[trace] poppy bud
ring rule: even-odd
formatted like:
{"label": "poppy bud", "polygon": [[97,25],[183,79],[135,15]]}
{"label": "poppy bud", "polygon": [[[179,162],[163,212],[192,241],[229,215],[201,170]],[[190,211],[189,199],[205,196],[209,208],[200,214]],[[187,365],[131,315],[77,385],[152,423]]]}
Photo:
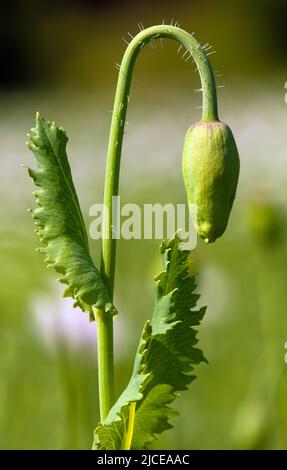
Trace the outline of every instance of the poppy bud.
{"label": "poppy bud", "polygon": [[189,204],[195,205],[197,210],[197,218],[196,223],[198,235],[203,238],[206,243],[213,242],[224,233],[226,228],[235,196],[239,173],[239,169],[240,165],[238,152],[233,135],[229,127],[225,124],[219,121],[199,121],[191,126],[187,133],[184,146],[183,155],[183,175]]}

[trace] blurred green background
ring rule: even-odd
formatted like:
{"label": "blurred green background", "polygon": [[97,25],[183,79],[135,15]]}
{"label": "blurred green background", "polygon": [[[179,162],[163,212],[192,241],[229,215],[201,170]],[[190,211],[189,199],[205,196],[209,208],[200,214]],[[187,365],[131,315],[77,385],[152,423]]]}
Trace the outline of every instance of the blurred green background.
{"label": "blurred green background", "polygon": [[[210,363],[197,368],[197,379],[175,405],[183,412],[174,421],[175,428],[161,436],[154,447],[164,449],[270,449],[287,448],[287,365],[284,361],[287,332],[286,312],[287,288],[286,198],[287,194],[285,83],[287,79],[286,33],[287,7],[285,0],[199,1],[118,2],[19,0],[1,4],[0,93],[0,313],[0,448],[5,449],[90,449],[92,442],[92,432],[98,420],[98,406],[95,326],[81,313],[73,310],[70,300],[63,299],[54,274],[47,271],[39,254],[34,253],[38,244],[31,219],[25,210],[34,205],[32,183],[20,164],[33,165],[33,156],[25,147],[25,134],[33,125],[36,110],[64,126],[70,138],[68,150],[74,178],[87,224],[91,223],[89,207],[102,199],[105,156],[117,71],[114,65],[121,60],[125,45],[121,38],[136,33],[139,20],[146,26],[178,20],[184,29],[194,32],[202,43],[210,42],[218,53],[211,56],[213,66],[222,77],[218,78],[220,117],[232,127],[241,156],[241,174],[237,197],[228,230],[222,239],[207,247],[200,241],[194,255],[200,274],[198,280],[201,305],[209,306],[199,332],[200,345]],[[183,141],[187,128],[200,117],[200,96],[194,92],[200,82],[190,61],[186,63],[176,54],[177,44],[165,40],[155,48],[145,47],[136,65],[123,152],[121,184],[121,202],[185,202],[185,196],[181,173],[181,156]],[[153,277],[160,267],[157,240],[119,242],[115,300],[120,313],[115,322],[116,385],[118,394],[127,383],[138,338],[144,322],[151,315],[153,300]],[[99,255],[99,243],[90,242],[96,260]]]}

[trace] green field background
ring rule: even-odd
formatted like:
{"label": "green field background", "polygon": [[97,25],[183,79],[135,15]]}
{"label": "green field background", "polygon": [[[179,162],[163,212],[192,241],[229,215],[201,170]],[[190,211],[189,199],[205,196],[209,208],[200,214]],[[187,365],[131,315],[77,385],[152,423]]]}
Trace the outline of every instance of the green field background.
{"label": "green field background", "polygon": [[[279,449],[287,446],[287,365],[284,359],[287,352],[287,224],[286,105],[287,57],[284,45],[287,10],[284,1],[236,1],[118,2],[94,3],[90,1],[32,1],[5,6],[1,20],[0,139],[0,449],[91,449],[94,429],[99,419],[97,384],[96,329],[82,312],[73,309],[69,299],[61,299],[62,287],[57,285],[55,274],[48,271],[35,249],[39,244],[27,209],[34,206],[33,185],[22,165],[34,166],[33,156],[25,147],[26,134],[33,125],[36,111],[62,125],[69,136],[68,153],[87,228],[91,222],[89,206],[102,200],[106,149],[117,74],[115,63],[120,62],[126,45],[121,38],[137,32],[139,20],[146,26],[178,20],[183,28],[194,33],[202,43],[210,42],[216,51],[210,58],[219,75],[219,117],[233,129],[241,158],[241,173],[237,196],[227,233],[213,245],[205,246],[200,240],[193,254],[197,269],[200,305],[207,305],[207,313],[199,329],[199,344],[209,362],[196,368],[197,379],[175,404],[182,414],[173,420],[175,428],[160,436],[153,447],[163,449]],[[200,95],[195,93],[199,80],[190,61],[185,63],[177,53],[177,45],[168,40],[154,48],[145,47],[136,66],[128,115],[128,125],[123,148],[120,188],[122,203],[185,203],[186,199],[181,172],[181,159],[184,136],[189,126],[200,118]],[[160,269],[159,240],[119,240],[115,300],[119,313],[115,321],[116,390],[118,394],[128,383],[138,338],[145,320],[151,316],[153,305],[153,277]],[[100,243],[91,240],[91,250],[97,262],[99,258]]]}

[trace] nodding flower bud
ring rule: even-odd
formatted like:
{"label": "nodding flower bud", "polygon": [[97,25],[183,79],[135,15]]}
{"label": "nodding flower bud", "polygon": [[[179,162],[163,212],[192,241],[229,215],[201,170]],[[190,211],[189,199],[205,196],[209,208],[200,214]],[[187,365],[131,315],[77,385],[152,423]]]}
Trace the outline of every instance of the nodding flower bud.
{"label": "nodding flower bud", "polygon": [[197,212],[197,216],[196,225],[199,236],[203,238],[206,243],[213,242],[224,233],[226,228],[235,196],[239,173],[239,169],[240,165],[238,152],[233,135],[229,127],[225,124],[219,121],[201,121],[192,125],[188,131],[186,136],[183,153],[183,173],[188,200],[189,204],[195,205]]}

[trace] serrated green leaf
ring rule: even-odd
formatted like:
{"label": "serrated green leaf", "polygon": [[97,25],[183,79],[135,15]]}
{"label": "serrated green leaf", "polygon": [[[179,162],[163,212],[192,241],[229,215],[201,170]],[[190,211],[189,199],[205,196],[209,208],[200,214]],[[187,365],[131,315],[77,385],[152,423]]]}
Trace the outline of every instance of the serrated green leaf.
{"label": "serrated green leaf", "polygon": [[35,192],[36,200],[38,207],[31,212],[35,222],[37,232],[44,247],[38,250],[45,255],[45,261],[60,274],[59,281],[67,285],[64,296],[72,296],[75,300],[75,305],[80,306],[84,311],[88,311],[93,320],[92,305],[112,315],[117,312],[111,302],[109,292],[91,258],[89,251],[88,240],[78,199],[74,186],[66,151],[66,146],[68,139],[64,130],[55,124],[45,120],[41,115],[37,113],[36,125],[29,136],[28,146],[36,156],[37,170],[28,169],[29,174],[40,189]]}
{"label": "serrated green leaf", "polygon": [[169,420],[178,413],[169,406],[181,391],[186,390],[195,377],[192,373],[194,365],[206,360],[201,351],[195,347],[198,341],[196,337],[197,331],[192,327],[200,324],[206,309],[193,310],[199,297],[194,291],[196,287],[194,276],[189,273],[189,252],[180,250],[179,246],[180,240],[176,234],[174,239],[168,242],[162,242],[161,251],[166,253],[166,269],[155,278],[155,306],[151,322],[147,322],[144,329],[136,356],[134,370],[129,385],[112,408],[108,416],[104,422],[99,424],[95,432],[94,449],[107,449],[116,450],[124,448],[129,427],[130,416],[129,411],[132,403],[136,403],[131,444],[131,449],[144,449],[148,448],[157,435],[171,427]]}

